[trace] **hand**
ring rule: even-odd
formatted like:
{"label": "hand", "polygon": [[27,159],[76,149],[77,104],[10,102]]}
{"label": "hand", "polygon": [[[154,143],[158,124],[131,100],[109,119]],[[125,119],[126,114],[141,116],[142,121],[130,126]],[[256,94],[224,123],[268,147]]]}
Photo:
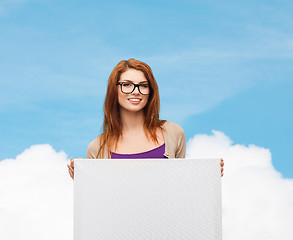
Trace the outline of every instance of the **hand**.
{"label": "hand", "polygon": [[[70,158],[70,164],[67,164],[68,167],[68,171],[72,179],[74,180],[74,162],[73,158]],[[78,159],[84,159],[80,157],[79,157]]]}
{"label": "hand", "polygon": [[224,167],[223,169],[224,163],[222,157],[220,162],[221,170],[221,177],[223,177],[224,173],[223,174],[224,171]]}

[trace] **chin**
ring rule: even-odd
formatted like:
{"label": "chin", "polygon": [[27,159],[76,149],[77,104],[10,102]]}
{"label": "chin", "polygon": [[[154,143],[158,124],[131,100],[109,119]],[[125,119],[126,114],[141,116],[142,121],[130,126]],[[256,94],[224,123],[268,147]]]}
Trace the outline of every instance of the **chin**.
{"label": "chin", "polygon": [[145,106],[141,107],[142,106],[131,106],[127,105],[129,106],[122,106],[120,107],[127,111],[132,112],[138,112],[143,111],[143,110]]}
{"label": "chin", "polygon": [[143,108],[128,108],[125,110],[132,112],[139,112],[143,110]]}

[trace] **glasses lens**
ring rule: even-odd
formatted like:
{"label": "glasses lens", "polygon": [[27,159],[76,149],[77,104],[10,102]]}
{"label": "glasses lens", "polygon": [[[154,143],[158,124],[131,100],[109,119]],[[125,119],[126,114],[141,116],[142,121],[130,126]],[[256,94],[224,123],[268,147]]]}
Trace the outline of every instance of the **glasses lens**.
{"label": "glasses lens", "polygon": [[142,95],[143,94],[149,94],[149,85],[147,84],[141,84],[140,86],[139,84],[139,89]]}
{"label": "glasses lens", "polygon": [[131,83],[122,83],[122,92],[127,93],[131,93],[133,91],[134,87],[135,86]]}

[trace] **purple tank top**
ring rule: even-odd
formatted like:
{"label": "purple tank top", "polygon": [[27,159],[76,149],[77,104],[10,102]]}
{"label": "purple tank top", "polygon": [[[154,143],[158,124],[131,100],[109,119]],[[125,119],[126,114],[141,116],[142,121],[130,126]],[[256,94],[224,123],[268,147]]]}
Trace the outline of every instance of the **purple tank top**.
{"label": "purple tank top", "polygon": [[154,158],[167,158],[164,156],[165,150],[165,142],[164,144],[158,147],[148,151],[140,153],[132,154],[120,154],[112,152],[111,153],[111,158],[114,159],[137,159]]}

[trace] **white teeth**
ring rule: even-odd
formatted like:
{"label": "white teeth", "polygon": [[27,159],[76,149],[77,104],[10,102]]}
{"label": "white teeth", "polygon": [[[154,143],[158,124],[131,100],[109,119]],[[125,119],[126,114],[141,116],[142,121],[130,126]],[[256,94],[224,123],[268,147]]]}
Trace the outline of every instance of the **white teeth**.
{"label": "white teeth", "polygon": [[136,102],[140,101],[140,99],[128,99],[131,101],[135,101]]}

